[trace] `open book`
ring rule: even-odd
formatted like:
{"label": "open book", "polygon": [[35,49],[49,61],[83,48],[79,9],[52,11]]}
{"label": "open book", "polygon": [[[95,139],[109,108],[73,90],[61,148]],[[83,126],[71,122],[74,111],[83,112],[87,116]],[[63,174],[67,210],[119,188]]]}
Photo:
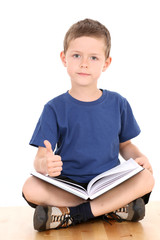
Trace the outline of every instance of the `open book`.
{"label": "open book", "polygon": [[64,180],[58,178],[50,177],[46,175],[41,174],[35,171],[32,171],[31,175],[32,175],[51,184],[71,193],[80,197],[86,200],[89,199],[93,199],[108,191],[123,182],[135,175],[144,169],[144,168],[137,164],[133,159],[129,159],[121,164],[107,171],[100,174],[95,177],[88,183],[87,190],[81,186],[77,184]]}

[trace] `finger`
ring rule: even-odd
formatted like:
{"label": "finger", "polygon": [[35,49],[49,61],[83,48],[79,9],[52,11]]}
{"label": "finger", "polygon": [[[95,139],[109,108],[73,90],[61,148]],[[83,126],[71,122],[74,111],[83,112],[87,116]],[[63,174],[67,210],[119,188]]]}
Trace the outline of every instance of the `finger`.
{"label": "finger", "polygon": [[61,161],[49,161],[47,165],[49,167],[47,168],[51,168],[62,167],[63,166],[63,162]]}
{"label": "finger", "polygon": [[62,174],[60,173],[62,172],[56,172],[52,173],[48,173],[49,176],[52,177],[56,177]]}
{"label": "finger", "polygon": [[152,166],[149,170],[153,176],[153,171]]}
{"label": "finger", "polygon": [[144,164],[141,158],[136,158],[135,161],[141,166],[145,165]]}
{"label": "finger", "polygon": [[52,147],[51,143],[47,140],[46,141],[45,139],[44,144],[47,150],[47,152],[52,153],[53,151],[52,152]]}
{"label": "finger", "polygon": [[153,170],[151,166],[149,165],[145,165],[144,168],[146,168],[149,172],[150,170],[151,174],[153,174]]}
{"label": "finger", "polygon": [[48,171],[50,174],[55,174],[57,172],[61,172],[62,171],[62,167],[57,167],[55,168],[49,168]]}
{"label": "finger", "polygon": [[59,155],[54,155],[54,161],[58,161],[57,162],[59,161],[62,162],[61,156]]}

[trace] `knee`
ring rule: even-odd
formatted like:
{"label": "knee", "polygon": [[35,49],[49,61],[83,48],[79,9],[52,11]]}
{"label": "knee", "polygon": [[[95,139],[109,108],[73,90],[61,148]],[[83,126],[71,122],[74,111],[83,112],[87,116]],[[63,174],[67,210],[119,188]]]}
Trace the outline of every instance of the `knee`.
{"label": "knee", "polygon": [[33,180],[32,182],[33,178],[32,180],[33,177],[31,177],[27,179],[23,186],[22,191],[22,192],[24,196],[27,201],[31,201],[32,199],[31,200],[33,185],[32,184]]}
{"label": "knee", "polygon": [[144,171],[143,169],[144,175],[144,185],[147,189],[147,193],[151,192],[153,189],[155,184],[155,180],[153,176],[150,171],[149,172],[146,168]]}
{"label": "knee", "polygon": [[153,174],[150,173],[150,180],[151,184],[150,182],[151,186],[151,192],[153,189],[155,184],[155,180]]}

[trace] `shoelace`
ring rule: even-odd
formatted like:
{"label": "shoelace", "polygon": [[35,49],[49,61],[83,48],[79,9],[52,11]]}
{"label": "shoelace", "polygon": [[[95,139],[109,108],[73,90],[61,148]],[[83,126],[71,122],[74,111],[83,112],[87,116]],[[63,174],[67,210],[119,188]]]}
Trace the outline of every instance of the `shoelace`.
{"label": "shoelace", "polygon": [[123,212],[127,213],[127,206],[125,207],[120,208],[117,210],[115,211],[117,212],[120,213],[118,212]]}
{"label": "shoelace", "polygon": [[108,215],[103,215],[103,220],[110,224],[111,225],[113,225],[109,222],[112,220],[114,220],[118,222],[123,222],[124,221],[120,216],[115,213],[111,212],[111,213],[106,214]]}
{"label": "shoelace", "polygon": [[60,224],[58,228],[59,228],[64,225],[66,226],[64,227],[68,227],[70,225],[69,221],[73,222],[72,221],[72,217],[71,219],[70,215],[66,214],[62,215],[59,215],[55,216],[57,215],[52,215],[51,220],[53,222],[60,222]]}
{"label": "shoelace", "polygon": [[121,212],[126,213],[127,213],[127,206],[120,208],[114,212],[108,213],[108,214],[103,216],[103,220],[112,225],[110,222],[110,220],[114,220],[118,222],[121,222],[125,220],[121,218],[117,213],[123,213]]}

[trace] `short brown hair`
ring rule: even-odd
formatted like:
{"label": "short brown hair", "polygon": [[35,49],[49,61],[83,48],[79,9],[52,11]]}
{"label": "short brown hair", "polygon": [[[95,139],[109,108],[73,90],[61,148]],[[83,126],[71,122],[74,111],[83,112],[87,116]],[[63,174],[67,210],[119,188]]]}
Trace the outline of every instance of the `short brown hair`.
{"label": "short brown hair", "polygon": [[64,53],[66,53],[67,49],[68,49],[70,41],[75,39],[79,37],[85,36],[89,36],[98,38],[102,38],[105,40],[106,48],[105,55],[107,60],[110,54],[111,43],[111,39],[110,34],[108,30],[104,25],[97,21],[90,19],[85,19],[80,21],[79,21],[71,26],[67,32],[64,39]]}

